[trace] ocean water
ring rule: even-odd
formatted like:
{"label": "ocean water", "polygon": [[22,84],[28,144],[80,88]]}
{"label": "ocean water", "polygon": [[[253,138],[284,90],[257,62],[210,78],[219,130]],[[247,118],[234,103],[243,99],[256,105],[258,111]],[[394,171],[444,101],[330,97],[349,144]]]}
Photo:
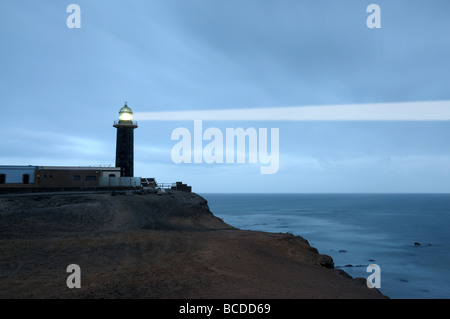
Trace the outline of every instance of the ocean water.
{"label": "ocean water", "polygon": [[411,299],[450,298],[450,194],[201,194],[208,201],[211,211],[227,223],[238,228],[258,231],[290,233],[301,236],[321,253],[329,255],[333,258],[336,268],[341,268],[353,277],[367,278],[371,273],[366,272],[368,264],[378,264],[381,270],[381,291],[390,298],[399,299]]}

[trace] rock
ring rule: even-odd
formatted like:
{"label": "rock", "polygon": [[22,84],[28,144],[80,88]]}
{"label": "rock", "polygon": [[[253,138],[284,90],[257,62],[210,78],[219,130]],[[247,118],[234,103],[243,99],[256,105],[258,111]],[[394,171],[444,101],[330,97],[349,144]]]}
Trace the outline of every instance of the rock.
{"label": "rock", "polygon": [[415,241],[414,246],[418,247],[416,246],[420,246],[422,245],[418,242],[416,242]]}
{"label": "rock", "polygon": [[330,256],[322,254],[322,255],[319,256],[319,264],[324,267],[329,268],[334,268],[334,262],[332,258]]}
{"label": "rock", "polygon": [[340,275],[344,277],[349,279],[353,279],[349,274],[344,271],[340,269],[336,269],[336,272]]}

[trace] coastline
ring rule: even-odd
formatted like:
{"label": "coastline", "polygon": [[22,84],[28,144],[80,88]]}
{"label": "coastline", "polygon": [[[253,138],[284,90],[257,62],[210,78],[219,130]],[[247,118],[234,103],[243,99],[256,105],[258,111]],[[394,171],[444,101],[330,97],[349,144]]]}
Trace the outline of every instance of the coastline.
{"label": "coastline", "polygon": [[[377,290],[367,288],[365,280],[352,278],[342,270],[333,268],[333,261],[330,256],[322,255],[303,238],[286,233],[270,233],[237,229],[225,223],[210,212],[206,199],[196,194],[170,191],[162,195],[152,194],[120,194],[114,197],[110,194],[34,195],[0,199],[0,236],[1,298],[177,298],[181,299],[202,298],[252,298],[256,299],[339,298],[387,298]],[[69,264],[77,264],[81,267],[82,289],[68,289],[66,285],[67,274],[66,269]]]}

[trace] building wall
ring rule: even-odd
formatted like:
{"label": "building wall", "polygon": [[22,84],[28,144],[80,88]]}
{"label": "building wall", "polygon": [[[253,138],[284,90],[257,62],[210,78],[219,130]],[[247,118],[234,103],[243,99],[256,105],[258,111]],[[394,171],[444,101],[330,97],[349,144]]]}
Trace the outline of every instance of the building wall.
{"label": "building wall", "polygon": [[120,168],[110,168],[106,170],[102,170],[102,177],[120,177],[121,173]]}
{"label": "building wall", "polygon": [[34,184],[36,167],[32,166],[0,166],[0,187],[9,187],[17,185],[23,186],[27,186],[32,187]]}
{"label": "building wall", "polygon": [[75,188],[98,187],[131,187],[140,186],[140,178],[121,178],[121,169],[113,167],[106,168],[100,167],[87,167],[29,166],[0,166],[0,188],[6,189],[9,188],[22,188],[26,187],[37,188]]}
{"label": "building wall", "polygon": [[141,186],[141,178],[139,177],[100,177],[99,182],[99,186],[102,187],[137,187]]}
{"label": "building wall", "polygon": [[93,170],[80,168],[78,169],[38,169],[36,173],[36,186],[39,187],[94,187],[98,186],[99,177],[101,176],[101,170]]}

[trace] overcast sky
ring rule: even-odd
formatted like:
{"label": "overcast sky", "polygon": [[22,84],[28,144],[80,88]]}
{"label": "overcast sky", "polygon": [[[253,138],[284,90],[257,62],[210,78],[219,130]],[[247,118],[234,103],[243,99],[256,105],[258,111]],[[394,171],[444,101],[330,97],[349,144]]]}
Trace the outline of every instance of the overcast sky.
{"label": "overcast sky", "polygon": [[[1,0],[0,5],[0,88],[2,119],[0,129],[0,165],[86,165],[115,164],[115,132],[112,125],[125,101],[136,112],[250,108],[450,100],[450,2],[446,0],[415,1],[309,0],[213,0],[105,1]],[[176,142],[171,140],[172,130],[184,126],[193,132],[193,122],[159,121],[141,121],[135,133],[135,176],[155,177],[160,182],[184,181],[199,192],[450,192],[450,122],[276,122],[208,121],[203,123],[204,128],[217,127],[225,133],[225,128],[279,128],[280,167],[276,174],[260,175],[260,164],[174,164],[170,153]],[[81,7],[81,29],[68,29],[66,7],[73,2]],[[366,7],[373,2],[381,7],[381,29],[368,29]]]}

